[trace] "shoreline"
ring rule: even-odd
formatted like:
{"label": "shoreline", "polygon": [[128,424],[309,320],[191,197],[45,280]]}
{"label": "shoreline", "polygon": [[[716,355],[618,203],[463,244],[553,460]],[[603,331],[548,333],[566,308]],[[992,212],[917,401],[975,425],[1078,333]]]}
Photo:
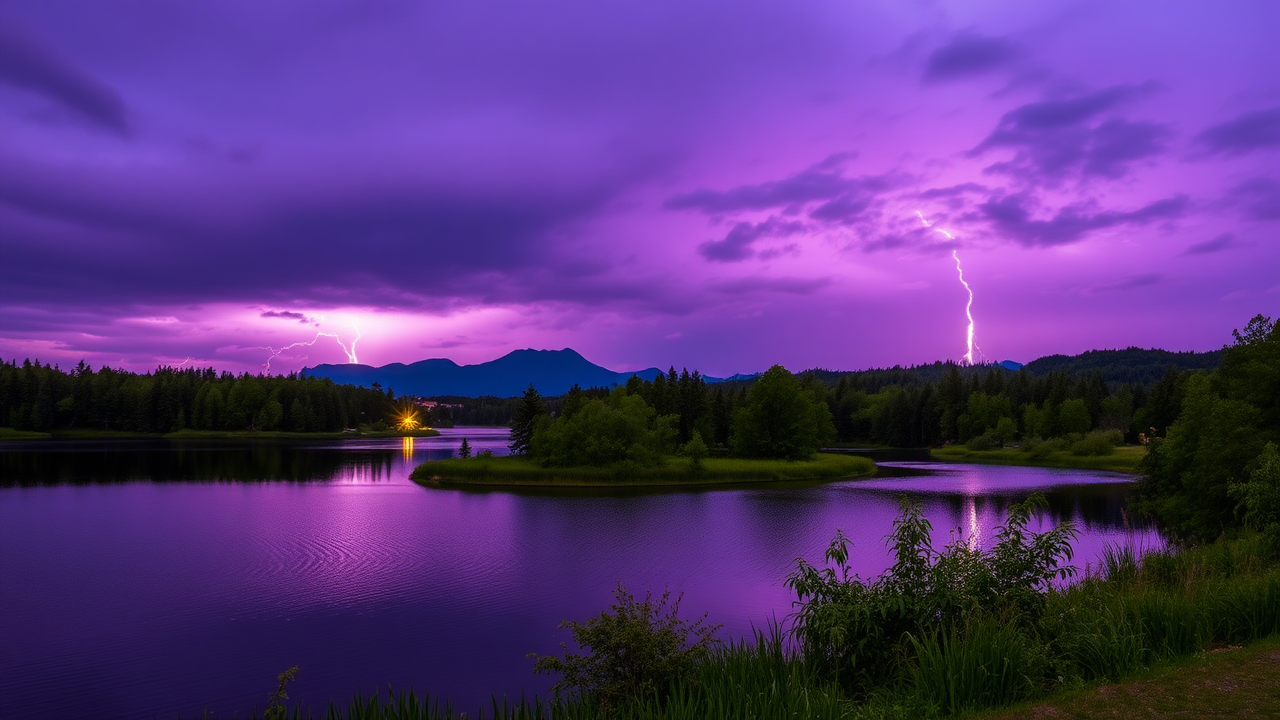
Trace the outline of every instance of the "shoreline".
{"label": "shoreline", "polygon": [[1139,464],[1146,454],[1145,446],[1118,446],[1113,454],[1098,456],[1078,456],[1064,450],[1055,451],[1043,457],[1034,458],[1016,448],[976,451],[970,450],[961,445],[929,449],[929,456],[932,461],[995,465],[1038,467],[1064,469],[1106,471],[1137,475]]}
{"label": "shoreline", "polygon": [[182,430],[169,433],[152,433],[104,430],[57,430],[49,432],[21,431],[0,428],[0,442],[37,442],[67,440],[170,440],[174,441],[193,440],[316,440],[394,438],[427,438],[441,435],[436,429],[426,429],[407,432],[401,431],[314,432],[268,431],[210,431]]}
{"label": "shoreline", "polygon": [[711,458],[704,461],[702,470],[695,476],[685,458],[669,458],[663,465],[621,471],[615,468],[578,466],[565,468],[543,467],[523,458],[505,457],[459,459],[428,461],[417,466],[409,477],[418,485],[431,488],[656,488],[684,488],[757,483],[797,482],[871,477],[876,471],[875,463],[866,457],[818,453],[813,460],[800,461]]}

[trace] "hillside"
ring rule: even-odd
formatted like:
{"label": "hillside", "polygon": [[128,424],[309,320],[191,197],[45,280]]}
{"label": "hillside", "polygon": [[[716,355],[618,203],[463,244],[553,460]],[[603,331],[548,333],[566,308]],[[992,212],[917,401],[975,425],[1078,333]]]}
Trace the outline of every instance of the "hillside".
{"label": "hillside", "polygon": [[1183,370],[1211,370],[1221,365],[1222,351],[1197,352],[1174,352],[1156,349],[1143,349],[1132,347],[1123,350],[1092,350],[1073,356],[1056,354],[1037,359],[1023,366],[1027,373],[1034,376],[1040,376],[1059,371],[1074,375],[1100,372],[1108,383],[1136,383],[1151,385],[1161,378],[1171,366]]}

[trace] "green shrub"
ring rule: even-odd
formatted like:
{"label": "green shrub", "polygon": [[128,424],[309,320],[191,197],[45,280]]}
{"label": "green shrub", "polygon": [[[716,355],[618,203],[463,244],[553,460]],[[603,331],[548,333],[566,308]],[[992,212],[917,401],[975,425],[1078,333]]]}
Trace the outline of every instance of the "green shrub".
{"label": "green shrub", "polygon": [[535,658],[535,672],[558,673],[563,677],[552,687],[557,696],[565,696],[606,709],[627,701],[648,700],[663,702],[673,683],[687,677],[698,663],[710,658],[712,649],[720,643],[713,635],[722,626],[707,623],[705,614],[694,622],[678,618],[680,595],[673,599],[667,590],[656,601],[649,592],[643,600],[637,600],[620,584],[614,592],[615,602],[608,611],[583,623],[565,620],[559,627],[571,630],[575,641],[587,654],[565,652],[565,657],[545,656]]}
{"label": "green shrub", "polygon": [[1041,534],[1026,531],[1032,509],[1046,504],[1043,496],[1035,495],[1027,501],[1010,506],[1008,523],[997,531],[995,543],[988,552],[958,540],[939,552],[932,547],[932,528],[919,506],[903,497],[901,513],[887,542],[897,562],[875,582],[864,581],[848,568],[848,539],[838,531],[826,553],[827,568],[819,569],[802,560],[786,581],[800,600],[794,630],[808,658],[859,688],[884,683],[904,671],[916,648],[907,637],[922,638],[940,632],[952,632],[975,617],[984,615],[1030,627],[1041,617],[1052,581],[1072,576],[1075,569],[1063,563],[1072,557],[1070,542],[1077,532],[1069,521]]}
{"label": "green shrub", "polygon": [[537,421],[528,445],[528,454],[545,465],[553,467],[627,465],[631,467],[656,465],[666,455],[674,450],[675,433],[670,416],[660,416],[639,396],[617,391],[606,400],[594,399],[587,401],[571,415],[564,415],[554,420],[544,417]]}
{"label": "green shrub", "polygon": [[1001,447],[1001,443],[990,434],[984,434],[973,437],[965,444],[966,448],[972,451],[981,451],[997,449]]}
{"label": "green shrub", "polygon": [[1112,454],[1117,443],[1117,431],[1094,431],[1070,444],[1070,452],[1077,456],[1104,456]]}

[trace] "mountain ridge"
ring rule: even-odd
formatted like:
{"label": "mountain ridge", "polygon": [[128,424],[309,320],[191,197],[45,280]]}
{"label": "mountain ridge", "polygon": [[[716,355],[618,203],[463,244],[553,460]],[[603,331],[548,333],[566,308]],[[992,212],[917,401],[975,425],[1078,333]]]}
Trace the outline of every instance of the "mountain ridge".
{"label": "mountain ridge", "polygon": [[301,370],[302,375],[327,378],[339,383],[346,383],[369,387],[375,382],[402,395],[480,397],[478,396],[517,397],[531,384],[544,396],[564,395],[575,383],[583,387],[611,387],[623,384],[633,375],[649,380],[664,372],[655,367],[633,372],[617,372],[592,363],[570,347],[559,350],[519,349],[491,361],[463,366],[448,358],[431,358],[408,364],[394,363],[376,367],[362,364],[324,364]]}

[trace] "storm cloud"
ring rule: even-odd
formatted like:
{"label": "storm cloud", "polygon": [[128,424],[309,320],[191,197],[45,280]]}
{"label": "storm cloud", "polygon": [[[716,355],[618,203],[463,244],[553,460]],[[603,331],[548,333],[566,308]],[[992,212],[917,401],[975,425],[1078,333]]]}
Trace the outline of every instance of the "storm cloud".
{"label": "storm cloud", "polygon": [[[263,349],[307,340],[318,331],[361,337],[361,362],[416,361],[426,349],[446,347],[458,361],[484,361],[516,347],[572,347],[614,366],[685,365],[723,376],[773,365],[847,367],[933,361],[953,351],[957,287],[952,249],[963,255],[986,351],[1013,358],[1102,343],[1217,347],[1232,318],[1197,301],[1241,289],[1256,298],[1273,285],[1280,249],[1264,235],[1280,217],[1280,180],[1268,164],[1280,144],[1273,72],[1280,55],[1268,30],[1280,23],[1280,8],[1261,2],[1225,9],[1175,0],[1168,22],[1152,26],[1145,11],[1118,4],[1070,14],[1046,5],[974,8],[953,3],[750,5],[656,2],[565,7],[464,4],[323,3],[294,6],[195,0],[146,6],[31,2],[6,5],[0,24],[0,357],[124,364],[139,370],[183,360],[257,372]],[[322,342],[271,367],[282,372],[320,361],[346,361],[337,343]],[[1124,283],[1126,311],[1097,320],[1104,286]],[[1210,257],[1186,293],[1169,292],[1191,257]],[[1063,301],[1040,288],[1094,288]],[[1150,321],[1165,311],[1193,319],[1175,326]],[[955,239],[920,226],[918,210]],[[1054,336],[1023,332],[1031,316]],[[1110,267],[1132,268],[1130,275],[1103,281]]]}

